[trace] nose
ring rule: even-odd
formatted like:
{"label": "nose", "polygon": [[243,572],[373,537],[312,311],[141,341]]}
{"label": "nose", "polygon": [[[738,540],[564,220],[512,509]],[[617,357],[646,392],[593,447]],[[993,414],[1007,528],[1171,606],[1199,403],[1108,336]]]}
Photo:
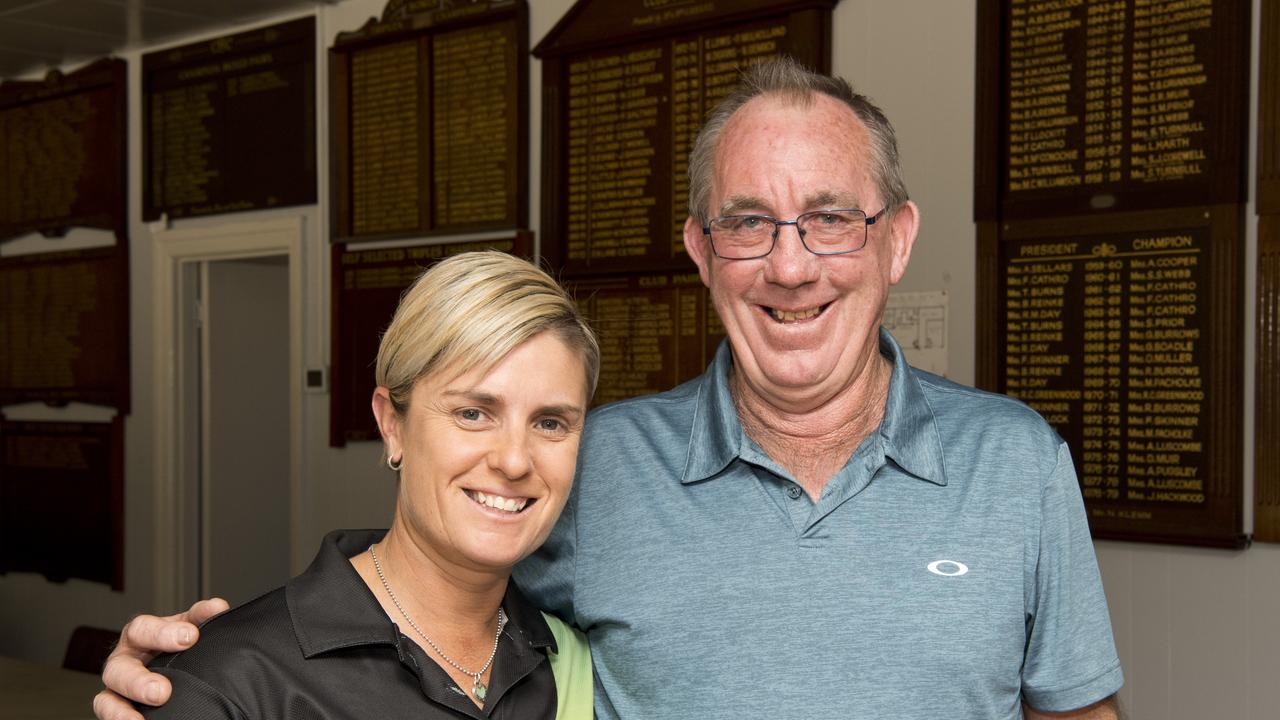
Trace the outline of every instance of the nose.
{"label": "nose", "polygon": [[803,245],[797,226],[793,224],[777,226],[778,236],[775,240],[773,249],[766,258],[765,281],[785,287],[798,287],[817,280],[821,269],[819,256],[812,253]]}
{"label": "nose", "polygon": [[531,470],[532,462],[529,444],[529,432],[522,428],[504,428],[496,433],[487,458],[490,468],[499,473],[509,480],[515,480],[525,477]]}

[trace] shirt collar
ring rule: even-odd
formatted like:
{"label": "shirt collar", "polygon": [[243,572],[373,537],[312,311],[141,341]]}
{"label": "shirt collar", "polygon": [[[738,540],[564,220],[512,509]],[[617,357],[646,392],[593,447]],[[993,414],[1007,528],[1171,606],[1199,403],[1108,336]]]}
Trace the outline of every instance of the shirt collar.
{"label": "shirt collar", "polygon": [[[295,633],[304,656],[308,658],[337,649],[362,645],[391,645],[400,648],[400,632],[348,560],[382,539],[386,530],[337,530],[326,535],[317,556],[305,572],[289,581],[285,593]],[[553,635],[542,615],[525,600],[513,582],[509,582],[502,605],[508,617],[505,633],[514,639],[527,641],[529,647],[557,649]]]}
{"label": "shirt collar", "polygon": [[[879,332],[879,348],[882,355],[891,361],[893,365],[885,412],[879,431],[886,456],[912,476],[942,486],[947,484],[940,438],[933,413],[917,377],[907,363],[901,348],[889,332],[882,327]],[[699,387],[684,472],[681,481],[686,484],[714,478],[744,453],[742,428],[730,390],[729,373],[732,366],[732,354],[727,339],[720,346]]]}

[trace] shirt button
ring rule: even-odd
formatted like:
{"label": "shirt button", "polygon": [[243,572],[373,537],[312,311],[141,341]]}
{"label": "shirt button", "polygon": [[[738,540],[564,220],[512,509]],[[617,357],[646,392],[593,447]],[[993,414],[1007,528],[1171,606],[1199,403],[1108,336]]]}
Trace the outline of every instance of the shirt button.
{"label": "shirt button", "polygon": [[786,491],[788,496],[792,499],[799,499],[802,494],[802,489],[795,485],[789,485]]}

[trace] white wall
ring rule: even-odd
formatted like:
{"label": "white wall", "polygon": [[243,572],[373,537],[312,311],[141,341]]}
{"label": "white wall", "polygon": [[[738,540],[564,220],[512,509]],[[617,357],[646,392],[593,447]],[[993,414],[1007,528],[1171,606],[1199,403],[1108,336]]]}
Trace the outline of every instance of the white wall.
{"label": "white wall", "polygon": [[[1102,541],[1098,550],[1127,681],[1121,696],[1135,720],[1207,718],[1275,719],[1280,695],[1280,545],[1260,545],[1238,552]],[[947,290],[950,294],[949,375],[970,383],[974,374],[975,233],[972,218],[976,8],[974,0],[844,0],[835,11],[834,69],[879,102],[898,129],[908,186],[924,214],[921,236],[902,290]],[[134,410],[127,424],[127,591],[120,595],[86,582],[57,586],[29,576],[0,578],[0,653],[57,663],[74,617],[114,628],[136,610],[157,609],[152,601],[151,517],[150,316],[148,311],[150,259],[147,228],[138,220],[139,190],[138,53],[129,53],[131,86],[130,207],[133,248],[133,352]],[[327,448],[327,395],[304,395],[304,547],[294,549],[295,570],[308,560],[319,537],[330,527],[385,525],[392,504],[391,477],[378,468],[378,448],[363,443],[340,450]],[[328,363],[327,214],[309,208],[280,210],[258,216],[303,215],[307,234],[304,355],[308,368]],[[350,0],[319,11],[318,44],[322,50],[338,31],[357,27],[382,9],[380,0]],[[1254,242],[1257,227],[1250,210],[1246,313],[1246,468],[1251,472]],[[540,65],[531,62],[531,226],[539,227]],[[531,46],[541,38],[572,4],[570,0],[531,0]],[[320,198],[328,197],[324,112],[320,116]],[[326,86],[322,52],[317,96],[324,108]],[[197,223],[244,222],[251,215],[190,221]]]}

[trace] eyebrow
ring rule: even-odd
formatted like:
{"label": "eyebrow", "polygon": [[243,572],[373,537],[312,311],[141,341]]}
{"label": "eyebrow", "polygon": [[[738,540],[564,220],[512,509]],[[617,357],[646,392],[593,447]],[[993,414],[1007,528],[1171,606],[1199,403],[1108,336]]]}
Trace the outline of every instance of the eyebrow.
{"label": "eyebrow", "polygon": [[[856,208],[860,207],[855,197],[851,194],[828,191],[822,191],[808,197],[803,204],[807,212],[819,209],[844,208]],[[739,214],[745,211],[757,213],[763,213],[768,206],[766,202],[758,197],[745,195],[733,195],[726,199],[720,206],[720,215],[727,215]]]}
{"label": "eyebrow", "polygon": [[[494,406],[503,404],[500,397],[490,393],[474,390],[446,390],[443,394],[449,397],[457,397],[479,405]],[[536,414],[556,414],[570,416],[581,416],[584,412],[581,406],[570,404],[553,404],[539,407]]]}
{"label": "eyebrow", "polygon": [[482,405],[495,405],[500,403],[498,396],[488,393],[469,389],[467,390],[444,390],[443,395],[450,397],[458,397]]}

